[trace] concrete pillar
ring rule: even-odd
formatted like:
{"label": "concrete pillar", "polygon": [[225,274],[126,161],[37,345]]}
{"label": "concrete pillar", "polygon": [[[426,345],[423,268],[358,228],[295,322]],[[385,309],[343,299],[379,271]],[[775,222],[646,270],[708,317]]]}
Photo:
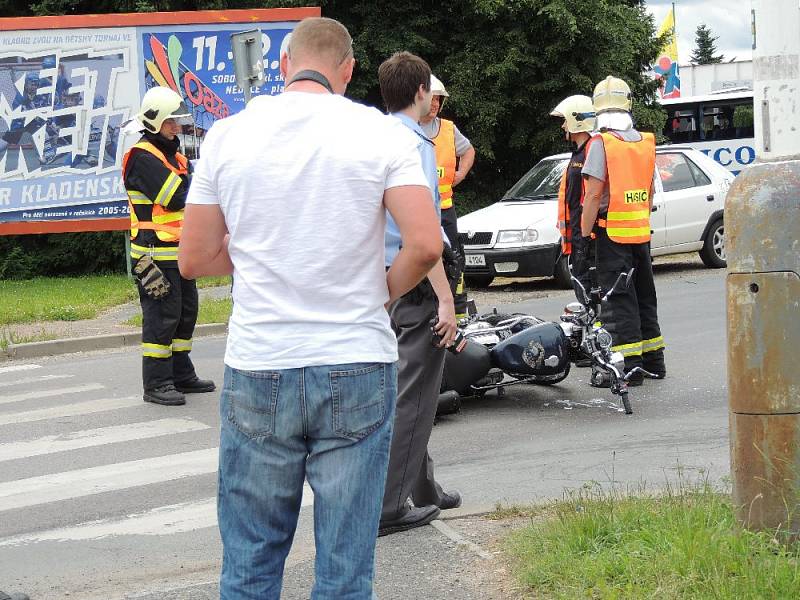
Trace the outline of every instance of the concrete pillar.
{"label": "concrete pillar", "polygon": [[753,0],[754,30],[753,82],[755,115],[754,119],[758,161],[737,176],[726,199],[725,228],[728,273],[726,282],[728,321],[727,325],[731,460],[733,499],[739,521],[749,529],[779,528],[796,536],[800,533],[800,1],[796,0]]}

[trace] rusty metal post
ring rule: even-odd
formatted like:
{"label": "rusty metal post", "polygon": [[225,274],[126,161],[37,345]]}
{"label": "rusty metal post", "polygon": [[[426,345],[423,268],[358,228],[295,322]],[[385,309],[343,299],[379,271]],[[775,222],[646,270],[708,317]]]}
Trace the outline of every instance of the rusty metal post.
{"label": "rusty metal post", "polygon": [[736,178],[726,199],[725,216],[728,270],[727,281],[728,385],[729,391],[731,466],[733,485],[733,499],[739,521],[750,529],[780,529],[796,537],[800,532],[800,99],[800,3],[796,0],[753,0],[754,65],[754,114],[758,161]]}

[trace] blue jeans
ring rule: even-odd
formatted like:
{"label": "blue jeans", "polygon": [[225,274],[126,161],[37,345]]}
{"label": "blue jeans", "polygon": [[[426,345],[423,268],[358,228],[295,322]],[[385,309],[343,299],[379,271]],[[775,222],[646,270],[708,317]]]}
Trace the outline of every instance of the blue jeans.
{"label": "blue jeans", "polygon": [[284,566],[297,525],[305,478],[314,492],[314,524],[316,548],[315,579],[311,600],[370,600],[373,596],[374,553],[389,455],[397,389],[396,364],[360,363],[269,371],[244,371],[226,367],[220,407],[221,421],[218,504],[219,525],[224,549],[220,586],[221,600],[268,600],[280,598]]}

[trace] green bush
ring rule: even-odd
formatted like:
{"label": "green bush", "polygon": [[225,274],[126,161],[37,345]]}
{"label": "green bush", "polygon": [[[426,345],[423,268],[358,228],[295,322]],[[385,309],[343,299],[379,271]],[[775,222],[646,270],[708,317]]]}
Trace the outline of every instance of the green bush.
{"label": "green bush", "polygon": [[124,273],[126,269],[124,232],[91,232],[57,234],[8,236],[0,237],[0,279],[30,279],[34,277],[70,275],[117,273]]}
{"label": "green bush", "polygon": [[737,106],[734,111],[733,122],[734,127],[739,128],[744,128],[753,127],[754,121],[754,110],[752,106]]}

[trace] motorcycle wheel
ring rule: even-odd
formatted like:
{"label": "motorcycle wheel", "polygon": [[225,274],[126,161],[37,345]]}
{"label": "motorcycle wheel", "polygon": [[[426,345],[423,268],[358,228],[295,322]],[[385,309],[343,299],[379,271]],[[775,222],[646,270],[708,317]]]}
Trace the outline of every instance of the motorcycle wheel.
{"label": "motorcycle wheel", "polygon": [[624,392],[621,396],[622,401],[625,412],[628,415],[633,413],[629,399],[628,392]]}

